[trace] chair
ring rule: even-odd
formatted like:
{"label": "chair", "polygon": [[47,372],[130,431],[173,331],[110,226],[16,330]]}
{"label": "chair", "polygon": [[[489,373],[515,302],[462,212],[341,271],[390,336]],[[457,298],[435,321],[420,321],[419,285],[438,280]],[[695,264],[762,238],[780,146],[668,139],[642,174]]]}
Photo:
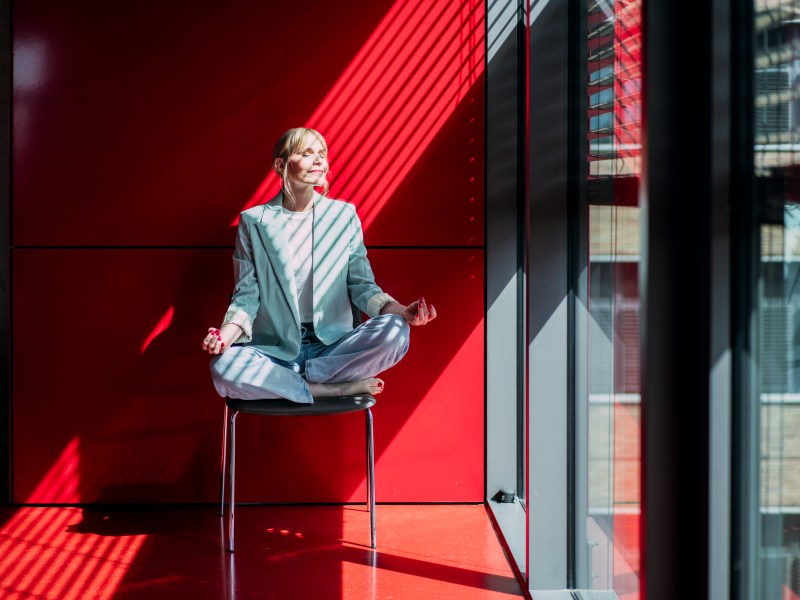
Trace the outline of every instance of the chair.
{"label": "chair", "polygon": [[[313,404],[301,404],[282,399],[268,400],[241,400],[226,398],[224,412],[221,469],[220,516],[224,518],[225,496],[225,482],[226,470],[229,470],[229,503],[228,548],[230,552],[234,552],[235,472],[235,426],[237,414],[242,413],[277,417],[335,415],[361,411],[365,411],[366,419],[367,465],[367,497],[370,516],[371,548],[376,548],[373,422],[371,410],[377,399],[369,395],[339,397],[323,398]],[[230,459],[227,463],[228,447],[230,451]]]}

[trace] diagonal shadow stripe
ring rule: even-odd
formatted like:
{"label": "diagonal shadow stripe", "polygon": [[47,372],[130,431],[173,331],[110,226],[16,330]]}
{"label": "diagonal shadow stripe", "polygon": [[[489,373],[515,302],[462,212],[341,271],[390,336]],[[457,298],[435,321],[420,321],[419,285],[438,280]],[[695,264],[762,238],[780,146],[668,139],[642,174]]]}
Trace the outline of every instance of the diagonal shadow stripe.
{"label": "diagonal shadow stripe", "polygon": [[[306,125],[319,129],[332,143],[337,176],[331,180],[334,195],[346,198],[371,214],[363,219],[363,228],[367,230],[382,205],[388,200],[470,88],[482,75],[485,52],[483,2],[471,0],[460,6],[448,0],[437,0],[424,4],[399,0],[392,7],[358,54],[307,121]],[[361,199],[380,177],[374,172],[376,160],[369,154],[377,152],[389,156],[406,155],[400,170],[380,180],[380,198],[376,193]],[[245,205],[245,209],[268,199],[279,190],[279,179],[270,172]]]}

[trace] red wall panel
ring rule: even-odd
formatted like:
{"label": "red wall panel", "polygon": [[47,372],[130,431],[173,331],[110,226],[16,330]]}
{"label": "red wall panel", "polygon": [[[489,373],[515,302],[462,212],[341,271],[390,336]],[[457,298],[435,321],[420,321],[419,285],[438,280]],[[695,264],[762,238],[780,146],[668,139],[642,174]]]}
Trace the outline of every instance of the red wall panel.
{"label": "red wall panel", "polygon": [[[16,245],[197,245],[230,243],[226,227],[247,204],[255,201],[270,170],[272,145],[291,125],[310,124],[329,137],[334,177],[333,194],[370,208],[367,231],[374,220],[378,231],[367,238],[371,244],[482,244],[483,12],[479,0],[416,2],[350,2],[345,7],[315,0],[303,3],[301,12],[293,3],[252,0],[233,3],[136,3],[120,6],[89,0],[68,3],[34,0],[14,3],[13,184],[13,237]],[[396,42],[423,33],[411,52]],[[356,110],[367,110],[358,120],[351,117]],[[263,191],[275,191],[275,177]]]}
{"label": "red wall panel", "polygon": [[[220,432],[211,413],[218,407],[209,378],[207,362],[199,349],[198,331],[219,319],[219,307],[225,304],[230,287],[230,251],[212,250],[18,250],[14,253],[13,318],[13,465],[15,501],[70,502],[69,486],[78,484],[75,501],[197,500],[211,494],[207,480],[214,468],[215,452],[211,449]],[[153,330],[172,306],[173,314],[169,327],[141,351]],[[57,468],[69,447],[78,469]],[[217,282],[212,292],[207,282]]]}
{"label": "red wall panel", "polygon": [[[268,174],[273,142],[286,128],[300,124],[317,127],[329,138],[333,179],[331,195],[353,201],[361,214],[374,268],[384,289],[408,302],[423,294],[442,314],[431,326],[415,330],[406,360],[386,374],[387,388],[375,410],[379,501],[480,501],[483,497],[483,2],[479,0],[357,1],[341,6],[315,0],[302,4],[251,0],[229,3],[111,5],[94,0],[67,3],[31,0],[14,3],[12,254],[13,364],[12,421],[14,501],[21,502],[211,502],[217,495],[221,411],[198,340],[207,326],[219,324],[232,286],[232,222],[243,208],[273,194],[276,183]],[[340,418],[272,421],[241,417],[240,498],[244,501],[344,501],[364,498],[362,416]]]}
{"label": "red wall panel", "polygon": [[[15,502],[127,502],[214,501],[217,490],[222,406],[211,385],[206,356],[198,348],[205,325],[217,323],[225,308],[231,280],[230,250],[45,250],[15,251],[13,302],[14,320],[13,463]],[[369,255],[383,288],[407,302],[423,293],[442,315],[430,325],[413,329],[411,348],[402,363],[384,374],[387,388],[374,411],[379,501],[480,501],[483,496],[483,258],[480,250],[374,250]],[[243,501],[343,501],[364,499],[363,415],[328,418],[264,419],[243,416],[239,426],[238,497]],[[153,339],[151,333],[170,314],[168,326]]]}

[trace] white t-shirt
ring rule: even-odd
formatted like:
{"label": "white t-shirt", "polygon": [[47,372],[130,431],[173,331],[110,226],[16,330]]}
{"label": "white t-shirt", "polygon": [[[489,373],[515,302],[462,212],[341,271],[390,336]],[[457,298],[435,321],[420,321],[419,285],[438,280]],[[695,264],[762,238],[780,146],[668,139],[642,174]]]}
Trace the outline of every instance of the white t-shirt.
{"label": "white t-shirt", "polygon": [[294,212],[281,208],[286,221],[285,230],[289,247],[293,253],[292,265],[298,294],[298,309],[301,323],[313,322],[313,288],[312,271],[313,227],[313,209],[301,212]]}

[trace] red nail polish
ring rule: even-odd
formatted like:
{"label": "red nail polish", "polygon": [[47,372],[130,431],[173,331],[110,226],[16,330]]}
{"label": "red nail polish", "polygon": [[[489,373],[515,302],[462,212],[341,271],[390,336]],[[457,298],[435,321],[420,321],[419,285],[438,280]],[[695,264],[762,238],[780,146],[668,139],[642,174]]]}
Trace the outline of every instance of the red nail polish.
{"label": "red nail polish", "polygon": [[223,342],[221,342],[221,347],[224,347],[225,345],[225,343]]}

